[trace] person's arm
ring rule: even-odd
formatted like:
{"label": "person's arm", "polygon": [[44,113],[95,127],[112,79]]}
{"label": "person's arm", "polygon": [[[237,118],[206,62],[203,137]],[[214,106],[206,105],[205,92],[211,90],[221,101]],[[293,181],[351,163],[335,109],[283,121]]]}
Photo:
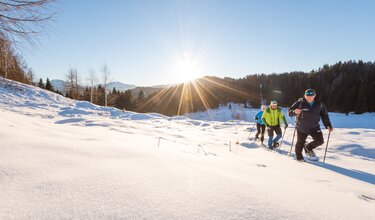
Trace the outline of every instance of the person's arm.
{"label": "person's arm", "polygon": [[282,112],[282,120],[285,126],[286,129],[288,126],[288,124],[285,116]]}
{"label": "person's arm", "polygon": [[259,112],[255,115],[254,119],[257,121],[259,119],[260,113]]}
{"label": "person's arm", "polygon": [[287,124],[286,118],[282,111],[280,109],[280,114],[279,121],[282,121],[283,122],[285,126],[283,127],[287,128],[288,126],[288,122]]}
{"label": "person's arm", "polygon": [[322,119],[323,125],[324,123],[325,128],[330,129],[328,130],[332,131],[332,125],[329,118],[328,111],[326,107],[322,102],[321,104],[321,108],[320,115]]}
{"label": "person's arm", "polygon": [[296,102],[289,108],[288,113],[290,117],[296,116],[296,113],[293,111],[295,110],[299,108],[300,108],[301,104],[301,101],[300,100]]}

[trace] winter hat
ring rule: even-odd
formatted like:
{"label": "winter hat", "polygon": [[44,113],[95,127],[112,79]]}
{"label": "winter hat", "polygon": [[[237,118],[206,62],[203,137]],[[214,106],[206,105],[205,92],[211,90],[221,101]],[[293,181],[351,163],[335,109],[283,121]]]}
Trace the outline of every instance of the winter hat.
{"label": "winter hat", "polygon": [[273,105],[277,105],[278,104],[276,100],[272,100],[270,104]]}
{"label": "winter hat", "polygon": [[267,108],[267,106],[266,105],[262,105],[261,108],[263,110]]}
{"label": "winter hat", "polygon": [[316,95],[316,93],[314,89],[308,89],[305,91],[305,95],[308,96],[312,96]]}

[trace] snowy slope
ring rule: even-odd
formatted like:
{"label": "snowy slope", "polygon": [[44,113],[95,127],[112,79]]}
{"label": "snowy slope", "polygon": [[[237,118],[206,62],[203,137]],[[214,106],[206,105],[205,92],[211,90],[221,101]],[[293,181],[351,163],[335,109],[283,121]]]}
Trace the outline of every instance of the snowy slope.
{"label": "snowy slope", "polygon": [[[326,164],[299,163],[284,155],[263,150],[247,140],[251,123],[243,121],[217,121],[190,119],[186,117],[168,117],[157,114],[141,114],[93,105],[87,102],[76,101],[33,87],[6,80],[0,79],[0,188],[1,193],[0,208],[0,219],[371,219],[375,214],[375,158],[374,153],[375,127],[338,127],[333,135]],[[290,146],[292,129],[288,129],[283,148],[286,152]],[[364,115],[371,125],[374,119],[372,114]],[[226,115],[225,108],[210,114]],[[324,148],[316,152],[321,156]],[[238,112],[246,111],[236,106]]]}

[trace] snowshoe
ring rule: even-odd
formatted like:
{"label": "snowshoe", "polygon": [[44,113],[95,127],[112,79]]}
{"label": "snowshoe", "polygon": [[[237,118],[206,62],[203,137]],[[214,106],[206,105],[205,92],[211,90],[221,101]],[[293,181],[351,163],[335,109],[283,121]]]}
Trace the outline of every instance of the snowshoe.
{"label": "snowshoe", "polygon": [[318,161],[319,159],[316,155],[314,151],[307,148],[307,144],[305,144],[304,147],[306,158],[311,161]]}

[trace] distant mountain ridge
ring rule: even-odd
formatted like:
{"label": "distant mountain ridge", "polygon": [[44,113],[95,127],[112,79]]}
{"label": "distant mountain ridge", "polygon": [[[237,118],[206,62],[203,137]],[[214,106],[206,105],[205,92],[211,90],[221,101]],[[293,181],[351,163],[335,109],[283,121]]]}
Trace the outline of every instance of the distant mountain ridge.
{"label": "distant mountain ridge", "polygon": [[[127,84],[117,81],[114,82],[109,82],[107,86],[108,90],[113,90],[114,87],[117,91],[124,91],[138,87],[136,85],[128,84]],[[98,83],[97,87],[99,85]]]}
{"label": "distant mountain ridge", "polygon": [[[138,88],[136,87],[153,88],[158,89],[163,88],[167,88],[173,86],[173,84],[169,85],[163,85],[145,86],[140,86],[132,84],[127,84],[117,81],[113,82],[111,82],[108,84],[108,88],[109,90],[113,90],[113,88],[120,91],[125,91],[131,89]],[[65,81],[63,80],[58,79],[54,79],[52,80],[51,81],[51,85],[52,84],[54,88],[60,91],[64,91],[65,89]],[[96,84],[95,86],[102,85],[100,84]]]}
{"label": "distant mountain ridge", "polygon": [[[142,89],[145,94],[146,97],[151,94],[165,88],[172,86],[173,85],[165,85],[145,86],[139,86],[131,84],[127,84],[117,81],[113,82],[110,82],[107,87],[109,91],[112,91],[114,87],[117,91],[122,91],[131,90],[132,94],[134,97],[138,97],[139,93]],[[64,80],[56,79],[52,80],[51,79],[51,83],[56,91],[57,90],[58,90],[63,93],[66,93],[65,82]],[[97,84],[94,86],[98,86],[102,84]]]}
{"label": "distant mountain ridge", "polygon": [[52,80],[50,81],[52,85],[55,90],[59,90],[59,91],[64,93],[65,91],[65,81],[57,79]]}

